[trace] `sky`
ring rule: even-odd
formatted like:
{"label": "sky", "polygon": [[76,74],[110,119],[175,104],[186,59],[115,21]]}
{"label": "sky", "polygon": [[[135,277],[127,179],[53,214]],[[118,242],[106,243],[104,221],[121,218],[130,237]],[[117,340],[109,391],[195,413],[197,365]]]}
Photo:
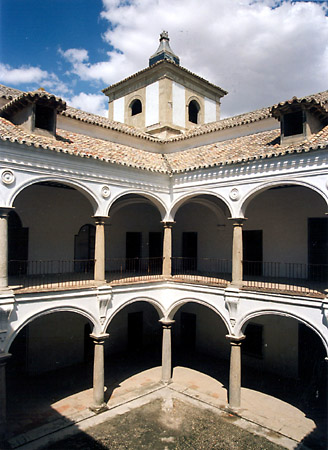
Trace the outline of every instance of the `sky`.
{"label": "sky", "polygon": [[43,87],[48,91],[63,98],[72,106],[97,114],[106,116],[107,100],[101,90],[147,67],[149,58],[158,49],[160,33],[164,30],[169,32],[171,49],[180,57],[180,65],[229,92],[221,101],[221,117],[227,117],[270,105],[298,96],[304,96],[328,89],[328,1],[256,0],[0,0],[0,83],[26,91]]}

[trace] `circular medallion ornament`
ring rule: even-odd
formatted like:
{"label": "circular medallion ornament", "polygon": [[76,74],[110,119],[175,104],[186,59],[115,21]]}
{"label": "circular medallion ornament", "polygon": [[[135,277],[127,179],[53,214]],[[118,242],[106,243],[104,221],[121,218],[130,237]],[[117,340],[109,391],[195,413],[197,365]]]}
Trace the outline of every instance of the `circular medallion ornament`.
{"label": "circular medallion ornament", "polygon": [[10,170],[4,170],[1,175],[1,179],[3,183],[8,185],[13,183],[15,181],[15,177],[13,172]]}
{"label": "circular medallion ornament", "polygon": [[111,194],[111,192],[109,186],[105,186],[107,185],[103,186],[101,190],[101,194],[103,197],[104,198],[109,198]]}
{"label": "circular medallion ornament", "polygon": [[237,188],[233,188],[230,192],[230,194],[229,195],[231,200],[235,201],[239,200],[240,196],[240,194]]}

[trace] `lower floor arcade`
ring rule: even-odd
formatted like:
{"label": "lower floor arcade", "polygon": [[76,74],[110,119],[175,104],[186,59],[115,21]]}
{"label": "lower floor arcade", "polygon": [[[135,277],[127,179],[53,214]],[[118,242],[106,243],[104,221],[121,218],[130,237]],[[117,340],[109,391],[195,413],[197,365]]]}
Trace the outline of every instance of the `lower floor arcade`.
{"label": "lower floor arcade", "polygon": [[[105,404],[115,403],[117,390],[129,380],[138,375],[141,389],[143,383],[169,382],[178,380],[183,370],[195,371],[214,380],[213,384],[202,381],[205,390],[218,389],[217,393],[211,391],[212,397],[219,396],[223,407],[236,407],[240,406],[248,408],[246,392],[254,391],[287,403],[300,410],[315,423],[319,433],[327,418],[327,372],[324,347],[320,338],[313,330],[295,319],[271,314],[260,316],[247,322],[244,327],[245,339],[237,340],[228,336],[224,321],[214,310],[196,302],[187,302],[178,309],[171,320],[159,321],[159,315],[153,305],[144,301],[138,301],[124,307],[113,317],[101,339],[92,335],[92,326],[86,318],[73,312],[56,311],[36,318],[23,328],[14,339],[9,350],[12,355],[6,365],[7,387],[8,433],[9,437],[24,431],[20,426],[30,428],[52,417],[60,417],[60,411],[64,412],[63,399],[72,396],[77,399],[74,407],[76,411],[84,406],[102,409]],[[149,369],[153,375],[140,376]],[[61,405],[62,409],[50,406],[54,404]],[[25,405],[22,410],[22,397]]]}

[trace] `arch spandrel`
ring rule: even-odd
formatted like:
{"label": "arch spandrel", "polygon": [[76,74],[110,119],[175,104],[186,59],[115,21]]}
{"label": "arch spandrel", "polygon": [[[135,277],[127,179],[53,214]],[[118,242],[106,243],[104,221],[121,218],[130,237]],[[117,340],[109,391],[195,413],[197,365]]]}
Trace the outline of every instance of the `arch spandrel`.
{"label": "arch spandrel", "polygon": [[247,325],[252,319],[270,315],[272,315],[291,318],[307,326],[308,327],[319,336],[323,344],[327,354],[328,359],[328,339],[314,324],[300,316],[296,314],[284,311],[269,309],[267,310],[253,311],[249,313],[236,323],[234,333],[236,336],[240,336],[244,334],[245,329]]}
{"label": "arch spandrel", "polygon": [[191,297],[187,297],[179,300],[173,303],[170,308],[167,312],[165,316],[166,318],[170,320],[174,320],[174,317],[180,308],[189,303],[195,303],[211,310],[218,315],[218,316],[223,322],[226,327],[227,331],[227,334],[231,334],[232,330],[229,322],[227,318],[223,315],[221,311],[211,304],[199,299]]}
{"label": "arch spandrel", "polygon": [[[129,196],[133,195],[138,196],[141,198],[147,199],[159,212],[162,220],[167,216],[167,207],[162,199],[155,195],[151,193],[145,191],[133,190],[128,190],[119,194],[112,198],[109,204],[108,203],[106,214],[111,216],[111,211],[114,206],[115,208],[115,203],[120,200],[123,201],[125,196],[127,201],[129,200]],[[130,200],[133,202],[133,199]]]}
{"label": "arch spandrel", "polygon": [[54,307],[39,311],[24,319],[24,321],[19,324],[19,326],[10,332],[8,332],[7,341],[5,348],[5,352],[9,352],[10,347],[17,336],[22,330],[26,326],[35,320],[40,318],[54,313],[58,313],[63,312],[75,314],[83,317],[87,319],[92,325],[95,331],[101,330],[101,326],[97,319],[89,312],[85,310],[76,307],[70,306],[66,307]]}
{"label": "arch spandrel", "polygon": [[[174,221],[175,216],[180,207],[181,207],[189,201],[194,199],[196,202],[198,197],[205,195],[214,198],[212,199],[220,200],[230,216],[233,216],[233,211],[229,203],[223,196],[212,191],[204,190],[199,191],[195,191],[181,196],[173,202],[167,220],[170,221]],[[205,200],[209,203],[210,199]],[[214,202],[212,206],[215,206]]]}
{"label": "arch spandrel", "polygon": [[306,182],[297,180],[281,180],[277,181],[274,181],[267,183],[262,184],[256,187],[247,193],[241,201],[240,212],[240,217],[245,217],[246,212],[247,208],[251,202],[255,198],[262,193],[267,191],[272,188],[279,187],[290,186],[294,186],[303,187],[308,189],[319,195],[327,205],[328,209],[328,196],[321,190],[318,187]]}
{"label": "arch spandrel", "polygon": [[139,302],[143,302],[152,305],[157,312],[159,317],[159,320],[165,317],[165,315],[163,307],[158,301],[150,297],[136,297],[127,301],[120,305],[112,312],[111,316],[107,318],[105,323],[104,324],[102,329],[107,330],[112,321],[117,315],[119,313],[126,307],[132,304],[138,303]]}
{"label": "arch spandrel", "polygon": [[68,186],[73,188],[80,192],[90,203],[94,212],[96,216],[101,207],[95,193],[88,187],[78,182],[55,177],[38,177],[36,178],[30,179],[18,186],[16,190],[12,192],[9,201],[10,206],[12,206],[17,196],[27,188],[39,184],[37,183],[50,182],[59,183],[59,184]]}

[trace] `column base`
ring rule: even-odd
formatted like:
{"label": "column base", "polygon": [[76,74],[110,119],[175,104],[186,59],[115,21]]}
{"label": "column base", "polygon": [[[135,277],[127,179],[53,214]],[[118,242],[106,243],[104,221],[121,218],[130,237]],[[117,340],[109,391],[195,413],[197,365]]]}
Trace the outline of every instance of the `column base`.
{"label": "column base", "polygon": [[104,412],[108,410],[108,405],[105,403],[100,404],[102,405],[93,405],[88,408],[93,412],[97,414]]}
{"label": "column base", "polygon": [[172,383],[173,382],[171,377],[169,380],[161,380],[161,383],[166,386]]}

